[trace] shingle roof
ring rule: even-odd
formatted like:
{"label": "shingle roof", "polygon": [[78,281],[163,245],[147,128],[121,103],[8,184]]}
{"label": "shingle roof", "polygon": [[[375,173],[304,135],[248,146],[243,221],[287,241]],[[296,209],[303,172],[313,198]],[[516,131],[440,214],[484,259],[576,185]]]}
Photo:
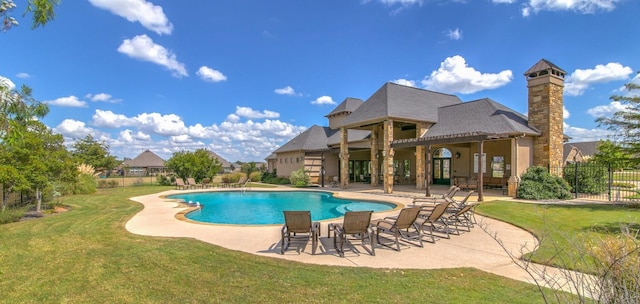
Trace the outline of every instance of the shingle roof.
{"label": "shingle roof", "polygon": [[538,62],[523,74],[526,76],[530,74],[550,69],[554,69],[566,74],[566,72],[556,65],[549,61],[545,59],[542,59]]}
{"label": "shingle roof", "polygon": [[438,122],[438,108],[449,105],[458,104],[462,102],[457,96],[410,87],[388,82],[386,83],[343,121],[341,126],[350,127],[357,127],[375,122],[379,122],[388,118],[410,121]]}
{"label": "shingle roof", "polygon": [[276,153],[295,151],[323,150],[328,149],[328,138],[340,130],[334,130],[328,127],[325,127],[314,125],[297,136],[273,152]]}
{"label": "shingle roof", "polygon": [[566,158],[572,147],[574,147],[580,151],[584,156],[592,156],[598,152],[598,146],[599,146],[601,142],[599,141],[591,141],[589,142],[570,142],[564,143],[564,157]]}
{"label": "shingle roof", "polygon": [[335,108],[335,109],[325,116],[326,117],[344,112],[351,113],[356,110],[359,106],[363,104],[364,101],[360,100],[362,99],[348,97],[350,98],[347,98]]}
{"label": "shingle roof", "polygon": [[137,167],[141,168],[150,167],[164,167],[165,161],[157,155],[149,150],[146,150],[133,159],[124,161],[123,164],[126,167]]}
{"label": "shingle roof", "polygon": [[[348,141],[351,142],[363,140],[368,139],[371,133],[370,131],[366,130],[348,129]],[[333,145],[340,144],[340,142],[341,132],[339,131],[334,134],[328,139],[328,145]]]}
{"label": "shingle roof", "polygon": [[479,133],[494,134],[516,134],[539,135],[538,131],[528,126],[527,119],[525,116],[507,107],[488,98],[477,100],[450,106],[441,107],[438,112],[439,116],[438,123],[431,127],[423,137],[430,137],[461,134]]}
{"label": "shingle roof", "polygon": [[208,151],[211,157],[214,158],[218,159],[222,166],[222,168],[230,168],[232,164],[228,161],[212,151]]}

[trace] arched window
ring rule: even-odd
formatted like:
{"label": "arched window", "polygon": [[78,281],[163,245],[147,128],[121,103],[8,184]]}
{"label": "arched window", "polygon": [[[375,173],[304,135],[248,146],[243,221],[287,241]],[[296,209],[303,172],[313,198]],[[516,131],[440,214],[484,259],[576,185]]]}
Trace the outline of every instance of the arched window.
{"label": "arched window", "polygon": [[439,148],[433,153],[433,157],[436,158],[451,158],[452,156],[451,152],[449,149],[445,148]]}

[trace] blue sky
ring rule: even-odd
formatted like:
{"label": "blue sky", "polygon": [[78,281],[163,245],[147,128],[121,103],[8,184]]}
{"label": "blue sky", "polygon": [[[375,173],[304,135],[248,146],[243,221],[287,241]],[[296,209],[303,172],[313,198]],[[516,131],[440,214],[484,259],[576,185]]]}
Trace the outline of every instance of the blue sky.
{"label": "blue sky", "polygon": [[621,86],[630,81],[639,81],[636,72],[640,70],[640,43],[637,38],[640,1],[624,0],[291,0],[256,1],[240,0],[205,1],[88,0],[62,1],[56,12],[56,19],[42,28],[30,30],[30,18],[21,16],[27,1],[17,0],[14,14],[20,25],[0,34],[0,75],[18,86],[25,84],[34,89],[34,98],[49,103],[51,112],[43,121],[70,142],[90,134],[109,145],[112,156],[133,158],[148,148],[167,160],[176,151],[208,148],[230,161],[262,161],[272,151],[312,125],[327,125],[326,114],[347,97],[366,99],[386,82],[390,81],[457,95],[465,101],[488,97],[522,113],[527,112],[527,92],[524,72],[542,58],[550,60],[568,73],[565,90],[565,133],[577,142],[606,138],[608,132],[597,128],[595,118],[623,109],[608,99],[613,94],[624,94]]}

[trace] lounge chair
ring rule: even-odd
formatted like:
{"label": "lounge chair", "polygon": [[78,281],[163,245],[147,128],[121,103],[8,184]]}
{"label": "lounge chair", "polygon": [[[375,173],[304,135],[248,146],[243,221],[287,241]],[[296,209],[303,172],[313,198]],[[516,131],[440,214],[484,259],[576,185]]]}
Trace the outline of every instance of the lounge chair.
{"label": "lounge chair", "polygon": [[281,253],[282,255],[287,250],[293,239],[300,239],[304,238],[306,243],[310,238],[312,241],[312,254],[315,254],[318,242],[320,231],[320,222],[311,222],[311,215],[310,211],[283,211],[285,222],[282,228]]}
{"label": "lounge chair", "polygon": [[193,177],[189,177],[187,178],[188,186],[191,188],[197,189],[198,188],[203,188],[203,185],[196,182]]}
{"label": "lounge chair", "polygon": [[234,183],[233,182],[230,186],[234,188],[243,187],[248,180],[248,178],[246,177],[241,177],[238,182]]}
{"label": "lounge chair", "polygon": [[444,194],[440,195],[434,195],[430,197],[418,197],[414,198],[413,203],[414,207],[417,204],[435,204],[445,202],[454,202],[454,197],[456,193],[461,189],[453,184]]}
{"label": "lounge chair", "polygon": [[447,224],[455,224],[455,234],[460,235],[458,227],[461,226],[466,228],[466,232],[471,230],[469,229],[474,227],[473,219],[474,215],[474,211],[478,204],[478,202],[473,202],[475,203],[470,203],[465,205],[464,207],[452,214],[447,216],[445,220],[446,220]]}
{"label": "lounge chair", "polygon": [[472,190],[470,190],[465,196],[462,200],[458,201],[457,200],[453,200],[449,207],[449,210],[453,212],[455,212],[461,209],[470,203],[468,201],[471,196],[476,192]]}
{"label": "lounge chair", "polygon": [[[416,221],[421,210],[421,207],[409,207],[402,209],[397,217],[386,217],[382,220],[378,220],[375,224],[376,230],[376,237],[378,244],[388,247],[397,251],[400,251],[399,241],[402,240],[407,243],[420,247],[423,247],[420,229]],[[384,233],[392,235],[395,239],[396,249],[390,246],[381,242],[380,241],[380,233]]]}
{"label": "lounge chair", "polygon": [[[344,258],[344,245],[347,244],[353,247],[349,238],[351,235],[351,239],[360,239],[362,247],[372,255],[375,256],[375,245],[369,229],[370,227],[371,216],[374,211],[352,211],[350,212],[346,212],[344,217],[343,224],[334,223],[328,224],[329,238],[332,230],[334,233],[334,247],[340,256]],[[368,239],[370,249],[365,248],[365,239]]]}
{"label": "lounge chair", "polygon": [[178,177],[177,176],[175,183],[176,181],[176,189],[181,189],[185,190],[188,189],[189,186],[186,184],[185,184],[183,179]]}
{"label": "lounge chair", "polygon": [[434,208],[426,209],[423,208],[418,220],[420,224],[420,228],[423,233],[428,233],[431,239],[430,242],[435,243],[434,231],[442,232],[446,234],[445,238],[450,239],[449,228],[446,219],[443,217],[446,213],[448,206],[452,203],[446,202],[436,204]]}

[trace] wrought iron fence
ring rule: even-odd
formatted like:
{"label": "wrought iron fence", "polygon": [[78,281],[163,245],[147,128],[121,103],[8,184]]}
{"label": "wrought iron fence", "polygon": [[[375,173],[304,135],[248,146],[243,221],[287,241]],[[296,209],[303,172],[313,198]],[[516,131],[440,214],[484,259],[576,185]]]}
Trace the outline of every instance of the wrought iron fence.
{"label": "wrought iron fence", "polygon": [[555,168],[562,171],[562,177],[569,183],[572,192],[575,198],[597,200],[613,202],[619,202],[640,201],[640,170],[629,170],[617,171],[613,170],[609,164],[605,164],[593,162],[579,163],[570,163],[561,168]]}

